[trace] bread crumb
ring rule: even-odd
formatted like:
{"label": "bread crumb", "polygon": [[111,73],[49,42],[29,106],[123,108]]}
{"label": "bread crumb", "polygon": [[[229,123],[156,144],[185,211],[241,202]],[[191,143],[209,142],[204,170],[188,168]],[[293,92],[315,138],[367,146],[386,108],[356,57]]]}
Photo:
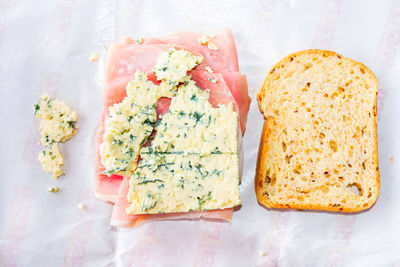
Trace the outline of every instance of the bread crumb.
{"label": "bread crumb", "polygon": [[78,209],[83,210],[86,208],[85,204],[81,203],[78,203],[77,206]]}
{"label": "bread crumb", "polygon": [[97,61],[98,61],[99,58],[99,54],[97,53],[93,53],[89,60],[92,62]]}
{"label": "bread crumb", "polygon": [[260,255],[262,256],[266,256],[267,254],[267,252],[265,251],[261,251]]}
{"label": "bread crumb", "polygon": [[47,192],[55,193],[59,191],[59,188],[57,187],[49,187],[47,190]]}

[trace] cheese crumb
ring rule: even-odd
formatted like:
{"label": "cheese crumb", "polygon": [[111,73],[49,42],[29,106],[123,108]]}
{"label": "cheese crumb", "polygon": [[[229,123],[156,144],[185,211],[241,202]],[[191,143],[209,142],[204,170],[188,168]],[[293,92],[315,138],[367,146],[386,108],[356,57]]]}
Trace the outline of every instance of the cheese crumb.
{"label": "cheese crumb", "polygon": [[89,60],[92,62],[97,61],[98,61],[99,58],[99,54],[97,53],[93,53]]}
{"label": "cheese crumb", "polygon": [[78,209],[83,210],[86,208],[85,204],[81,203],[78,203],[77,206]]}
{"label": "cheese crumb", "polygon": [[141,36],[141,38],[136,39],[136,44],[141,44],[145,41],[144,40]]}
{"label": "cheese crumb", "polygon": [[59,191],[59,188],[57,187],[49,187],[47,190],[47,192],[55,193]]}
{"label": "cheese crumb", "polygon": [[208,66],[206,66],[205,69],[210,73],[214,73],[212,69]]}
{"label": "cheese crumb", "polygon": [[51,149],[44,150],[39,153],[39,161],[41,162],[43,170],[47,172],[52,174],[53,178],[57,178],[63,174],[62,166],[64,165],[64,162],[62,154],[60,152],[58,144],[53,144],[51,148]]}
{"label": "cheese crumb", "polygon": [[65,142],[67,140],[77,133],[78,127],[76,126],[77,116],[77,112],[70,109],[70,107],[66,105],[66,103],[57,99],[53,100],[47,94],[43,94],[38,101],[34,106],[34,113],[37,118],[41,119],[40,127],[41,137],[41,143],[45,146],[50,146],[55,143]]}
{"label": "cheese crumb", "polygon": [[217,80],[212,78],[213,77],[208,77],[208,80],[213,83],[217,83]]}
{"label": "cheese crumb", "polygon": [[200,44],[205,45],[210,49],[213,50],[218,50],[218,48],[214,43],[210,42],[210,38],[211,39],[215,38],[215,36],[211,36],[203,35],[199,40]]}
{"label": "cheese crumb", "polygon": [[260,255],[262,256],[266,256],[267,254],[267,252],[265,251],[261,251]]}

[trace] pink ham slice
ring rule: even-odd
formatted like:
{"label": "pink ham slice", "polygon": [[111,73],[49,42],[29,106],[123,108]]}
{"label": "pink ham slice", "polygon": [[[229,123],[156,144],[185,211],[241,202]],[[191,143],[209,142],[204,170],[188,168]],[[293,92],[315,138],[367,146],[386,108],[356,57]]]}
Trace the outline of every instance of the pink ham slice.
{"label": "pink ham slice", "polygon": [[205,45],[200,44],[199,40],[203,34],[194,32],[183,32],[167,35],[160,38],[144,38],[143,44],[167,44],[170,46],[179,45],[187,49],[199,51],[210,64],[212,69],[216,72],[222,73],[229,72],[238,72],[239,70],[237,51],[231,30],[223,30],[215,33],[215,37],[211,38],[211,42],[215,44],[218,48],[217,50],[210,49]]}
{"label": "pink ham slice", "polygon": [[[148,73],[149,79],[156,83],[156,77],[151,71],[160,53],[174,46],[178,49],[185,49],[196,55],[202,54],[206,59],[191,73],[199,88],[210,88],[210,102],[214,105],[232,102],[239,111],[241,128],[243,133],[250,102],[248,94],[246,78],[238,72],[238,67],[236,49],[231,32],[227,30],[212,41],[221,49],[212,52],[205,46],[199,45],[198,40],[200,34],[185,33],[170,35],[160,39],[150,38],[145,40],[146,45],[129,44],[115,45],[110,48],[106,72],[106,85],[104,95],[104,115],[107,116],[109,105],[121,102],[126,95],[125,87],[132,78],[137,69]],[[182,219],[194,219],[199,218],[231,220],[232,214],[232,209],[198,212],[152,215],[126,215],[125,210],[128,204],[126,198],[129,187],[129,179],[116,175],[109,176],[97,174],[105,169],[100,163],[99,149],[104,131],[104,117],[98,127],[97,140],[96,175],[96,198],[116,203],[112,218],[112,224],[119,226],[136,226],[149,220]],[[157,109],[158,114],[163,114],[169,109],[170,99],[166,98],[160,98]],[[220,81],[218,85],[204,82],[207,75]],[[214,71],[213,75],[204,71],[204,66],[210,66]],[[227,88],[231,94],[227,94]]]}

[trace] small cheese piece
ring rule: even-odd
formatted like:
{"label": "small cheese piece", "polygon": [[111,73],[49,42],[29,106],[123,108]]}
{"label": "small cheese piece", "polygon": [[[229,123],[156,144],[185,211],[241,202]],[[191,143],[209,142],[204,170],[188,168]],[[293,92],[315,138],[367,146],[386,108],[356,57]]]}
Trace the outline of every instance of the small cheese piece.
{"label": "small cheese piece", "polygon": [[228,208],[236,206],[241,203],[239,192],[239,177],[238,158],[237,154],[216,154],[204,156],[197,154],[190,155],[176,154],[143,154],[138,169],[132,177],[130,183],[130,190],[128,194],[128,201],[132,203],[127,210],[127,214],[147,213],[152,214],[157,213],[182,212]]}
{"label": "small cheese piece", "polygon": [[76,126],[77,116],[77,112],[72,110],[67,106],[65,102],[57,100],[52,100],[47,94],[43,94],[40,98],[37,104],[34,105],[35,113],[35,117],[42,119],[40,125],[41,139],[41,143],[45,146],[50,146],[54,143],[64,142],[70,138],[77,133],[78,127]]}
{"label": "small cheese piece", "polygon": [[166,82],[172,86],[177,86],[181,82],[186,81],[191,78],[186,73],[191,70],[203,61],[203,57],[199,56],[195,56],[189,52],[183,49],[178,50],[173,47],[167,51],[161,54],[157,60],[157,64],[153,67],[153,71],[156,73],[157,79]]}
{"label": "small cheese piece", "polygon": [[83,210],[86,208],[85,204],[81,203],[78,203],[77,206],[78,209]]}
{"label": "small cheese piece", "polygon": [[51,149],[44,150],[39,153],[39,161],[41,162],[43,170],[44,170],[49,173],[51,173],[54,178],[57,178],[63,174],[62,165],[63,167],[64,163],[63,157],[60,151],[58,144],[53,144],[51,148]]}
{"label": "small cheese piece", "polygon": [[92,62],[97,61],[98,61],[99,58],[99,54],[97,53],[93,53],[89,60]]}
{"label": "small cheese piece", "polygon": [[205,69],[210,73],[214,73],[214,71],[210,68],[212,67],[206,66]]}
{"label": "small cheese piece", "polygon": [[216,37],[204,35],[199,39],[200,44],[205,45],[210,49],[213,50],[218,50],[218,48],[215,44],[210,41],[212,39]]}
{"label": "small cheese piece", "polygon": [[141,37],[137,39],[136,40],[136,44],[142,44],[144,41],[145,40]]}
{"label": "small cheese piece", "polygon": [[47,190],[47,192],[56,193],[60,190],[59,187],[49,187]]}

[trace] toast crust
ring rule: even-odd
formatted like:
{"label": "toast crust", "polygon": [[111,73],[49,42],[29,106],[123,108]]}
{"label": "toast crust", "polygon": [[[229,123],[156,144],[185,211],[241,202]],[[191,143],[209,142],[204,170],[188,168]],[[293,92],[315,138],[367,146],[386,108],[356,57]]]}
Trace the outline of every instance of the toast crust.
{"label": "toast crust", "polygon": [[[361,63],[345,57],[335,52],[324,50],[313,49],[311,50],[306,50],[293,53],[285,57],[272,67],[267,76],[260,90],[257,95],[257,98],[260,109],[264,116],[265,120],[261,136],[258,154],[255,181],[255,188],[258,202],[268,208],[291,209],[320,210],[339,212],[356,212],[368,209],[372,207],[378,198],[380,185],[377,136],[377,99],[379,86],[377,78],[371,70]],[[359,206],[343,205],[339,206],[333,205],[327,205],[316,202],[310,203],[305,203],[289,201],[285,201],[277,202],[270,199],[266,185],[266,167],[264,163],[267,161],[267,151],[270,149],[267,141],[271,134],[280,122],[266,112],[268,108],[263,100],[268,98],[267,91],[267,85],[274,77],[275,70],[290,63],[295,58],[304,55],[309,55],[311,54],[326,57],[337,57],[342,60],[349,60],[356,65],[372,78],[376,84],[376,91],[374,100],[373,115],[372,119],[374,123],[373,135],[375,146],[370,156],[376,166],[374,175],[375,179],[375,186],[372,190],[372,196],[367,199],[364,204]]]}

